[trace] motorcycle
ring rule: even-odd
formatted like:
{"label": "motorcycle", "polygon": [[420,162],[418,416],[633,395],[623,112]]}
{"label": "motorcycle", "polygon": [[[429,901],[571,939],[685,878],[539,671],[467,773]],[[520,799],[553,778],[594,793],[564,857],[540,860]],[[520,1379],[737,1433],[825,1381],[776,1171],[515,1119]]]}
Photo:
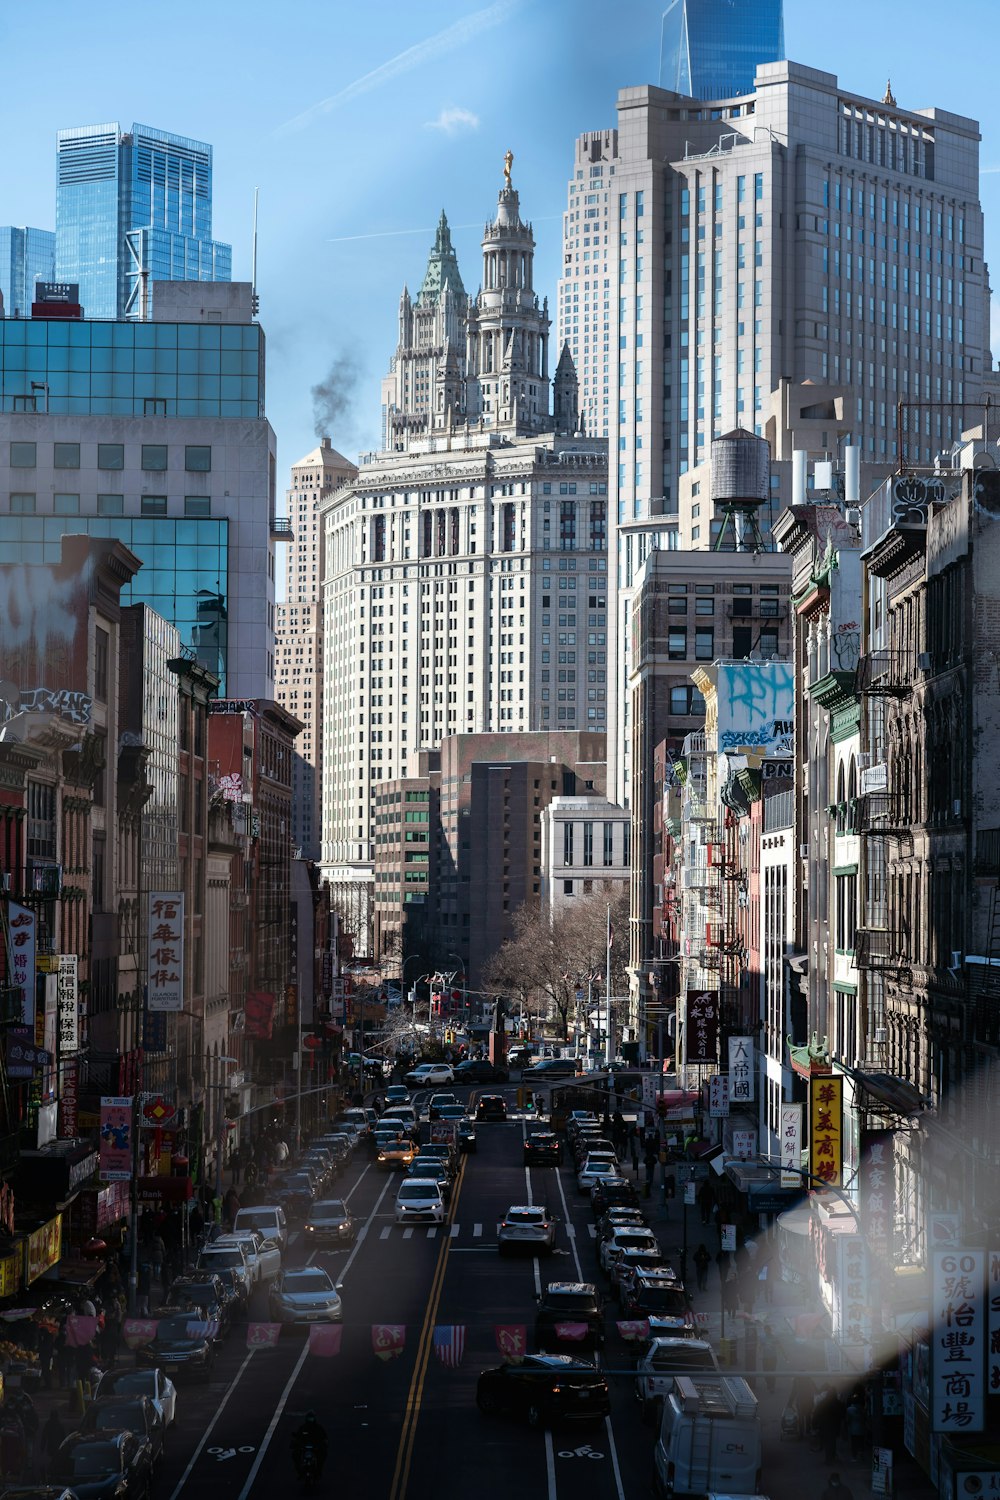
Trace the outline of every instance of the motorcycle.
{"label": "motorcycle", "polygon": [[309,1487],[318,1483],[322,1473],[323,1459],[316,1445],[311,1443],[305,1443],[293,1455],[298,1478],[303,1487]]}

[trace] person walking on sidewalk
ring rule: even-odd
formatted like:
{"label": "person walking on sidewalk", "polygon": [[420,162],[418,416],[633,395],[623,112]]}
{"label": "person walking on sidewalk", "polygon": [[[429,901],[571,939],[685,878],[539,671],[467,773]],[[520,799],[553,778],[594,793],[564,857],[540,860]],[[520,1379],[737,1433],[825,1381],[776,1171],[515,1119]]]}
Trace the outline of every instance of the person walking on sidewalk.
{"label": "person walking on sidewalk", "polygon": [[837,1445],[844,1417],[844,1407],[833,1386],[827,1388],[815,1407],[814,1423],[822,1445],[824,1461],[827,1465],[831,1465],[837,1461]]}
{"label": "person walking on sidewalk", "polygon": [[822,1493],[821,1500],[853,1500],[853,1493],[841,1480],[838,1472],[834,1471],[830,1475],[829,1482]]}
{"label": "person walking on sidewalk", "polygon": [[628,1143],[633,1170],[637,1179],[639,1174],[639,1155],[640,1133],[638,1123],[634,1122],[628,1134]]}
{"label": "person walking on sidewalk", "polygon": [[695,1250],[693,1258],[696,1274],[697,1288],[699,1292],[705,1292],[707,1288],[708,1271],[711,1261],[711,1255],[702,1241]]}

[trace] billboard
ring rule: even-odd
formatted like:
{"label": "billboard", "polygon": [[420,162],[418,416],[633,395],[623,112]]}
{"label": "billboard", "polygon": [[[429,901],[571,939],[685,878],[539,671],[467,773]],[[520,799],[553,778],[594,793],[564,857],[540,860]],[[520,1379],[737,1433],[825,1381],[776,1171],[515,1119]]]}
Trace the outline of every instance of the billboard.
{"label": "billboard", "polygon": [[148,897],[147,1005],[151,1012],[181,1011],[183,1006],[184,944],[184,891],[150,891]]}
{"label": "billboard", "polygon": [[87,692],[89,600],[93,567],[90,538],[86,536],[63,536],[60,562],[43,564],[0,564],[0,724],[23,712],[55,712],[81,726],[90,724],[92,701]]}
{"label": "billboard", "polygon": [[843,1185],[843,1079],[840,1075],[818,1074],[810,1079],[810,1173],[813,1179],[838,1187]]}
{"label": "billboard", "polygon": [[755,1097],[754,1066],[754,1046],[752,1038],[748,1036],[733,1036],[728,1039],[729,1094],[731,1104],[735,1106],[753,1102]]}
{"label": "billboard", "polygon": [[110,1096],[100,1098],[100,1161],[99,1176],[105,1181],[118,1181],[131,1179],[132,1173],[132,1117],[133,1101],[131,1097]]}

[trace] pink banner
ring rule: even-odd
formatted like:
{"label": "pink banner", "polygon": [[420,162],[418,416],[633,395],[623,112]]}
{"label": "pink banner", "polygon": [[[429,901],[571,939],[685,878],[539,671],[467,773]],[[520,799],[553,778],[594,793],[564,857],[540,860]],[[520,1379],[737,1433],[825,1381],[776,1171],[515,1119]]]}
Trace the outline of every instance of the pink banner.
{"label": "pink banner", "polygon": [[526,1325],[495,1325],[495,1337],[497,1346],[502,1355],[509,1360],[521,1360],[526,1353],[527,1335]]}
{"label": "pink banner", "polygon": [[309,1353],[321,1357],[331,1357],[340,1355],[343,1329],[341,1325],[311,1326],[309,1333]]}
{"label": "pink banner", "polygon": [[372,1344],[374,1353],[381,1359],[386,1361],[402,1354],[405,1346],[405,1325],[372,1325]]}
{"label": "pink banner", "polygon": [[555,1324],[555,1334],[558,1339],[569,1341],[582,1341],[587,1337],[590,1330],[587,1323],[569,1322]]}
{"label": "pink banner", "polygon": [[123,1324],[122,1333],[123,1339],[128,1348],[135,1349],[152,1341],[156,1335],[158,1324],[157,1320],[126,1319]]}
{"label": "pink banner", "polygon": [[70,1348],[79,1348],[89,1345],[97,1333],[99,1322],[96,1316],[73,1314],[66,1317],[66,1346]]}
{"label": "pink banner", "polygon": [[133,1102],[131,1097],[102,1097],[100,1107],[100,1177],[105,1181],[128,1180],[132,1174],[132,1108]]}
{"label": "pink banner", "polygon": [[649,1337],[649,1323],[647,1319],[640,1320],[619,1320],[616,1325],[620,1336],[627,1341],[643,1340]]}
{"label": "pink banner", "polygon": [[281,1323],[248,1323],[246,1344],[248,1349],[272,1348],[278,1345],[281,1329]]}

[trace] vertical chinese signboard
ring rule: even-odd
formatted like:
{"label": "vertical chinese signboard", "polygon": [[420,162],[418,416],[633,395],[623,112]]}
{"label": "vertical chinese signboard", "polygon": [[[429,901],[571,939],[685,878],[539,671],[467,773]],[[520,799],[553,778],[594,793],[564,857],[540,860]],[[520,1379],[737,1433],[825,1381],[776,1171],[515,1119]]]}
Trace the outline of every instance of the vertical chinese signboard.
{"label": "vertical chinese signboard", "polygon": [[802,1136],[802,1120],[803,1108],[801,1103],[785,1103],[780,1106],[779,1145],[781,1167],[780,1184],[782,1188],[795,1188],[804,1185],[801,1172]]}
{"label": "vertical chinese signboard", "polygon": [[60,1055],[64,1057],[78,1051],[78,959],[76,954],[61,954],[59,958],[57,999],[58,1003],[58,1046]]}
{"label": "vertical chinese signboard", "polygon": [[21,1020],[23,1025],[34,1027],[35,1015],[36,957],[36,919],[33,911],[11,901],[9,905],[9,922],[11,945],[11,975],[13,987],[21,989]]}
{"label": "vertical chinese signboard", "polygon": [[147,1006],[150,1011],[179,1011],[183,1009],[184,939],[184,893],[180,891],[151,891],[148,896],[148,973]]}
{"label": "vertical chinese signboard", "polygon": [[101,1097],[100,1112],[100,1177],[105,1181],[128,1180],[132,1175],[132,1121],[133,1101],[131,1097]]}
{"label": "vertical chinese signboard", "polygon": [[709,1080],[709,1114],[711,1118],[724,1118],[729,1116],[728,1079],[726,1075],[713,1075]]}
{"label": "vertical chinese signboard", "polygon": [[1000,1392],[1000,1251],[995,1250],[988,1253],[987,1298],[988,1336],[987,1347],[986,1389],[989,1396],[997,1396]]}
{"label": "vertical chinese signboard", "polygon": [[930,1336],[931,1365],[929,1398],[932,1433],[962,1433],[983,1431],[985,1414],[985,1253],[979,1250],[960,1249],[932,1253],[932,1326]]}
{"label": "vertical chinese signboard", "polygon": [[735,1036],[728,1039],[729,1093],[730,1103],[735,1106],[753,1102],[755,1097],[754,1070],[754,1048],[752,1039],[748,1036]]}
{"label": "vertical chinese signboard", "polygon": [[864,1346],[870,1342],[872,1330],[870,1305],[868,1294],[868,1270],[864,1244],[860,1235],[838,1235],[836,1240],[837,1262],[834,1315],[834,1336],[843,1344]]}
{"label": "vertical chinese signboard", "polygon": [[79,1079],[77,1058],[73,1057],[60,1064],[62,1076],[59,1103],[59,1122],[58,1135],[64,1139],[73,1139],[77,1136],[78,1121]]}
{"label": "vertical chinese signboard", "polygon": [[687,991],[686,1060],[687,1064],[716,1062],[719,1012],[719,993],[714,991]]}
{"label": "vertical chinese signboard", "polygon": [[886,1267],[892,1266],[895,1191],[893,1147],[893,1132],[889,1130],[862,1131],[859,1168],[859,1192],[861,1221],[870,1251],[879,1265]]}
{"label": "vertical chinese signboard", "polygon": [[831,1186],[841,1186],[843,1173],[843,1080],[841,1076],[821,1074],[812,1076],[810,1083],[810,1172],[812,1177]]}

